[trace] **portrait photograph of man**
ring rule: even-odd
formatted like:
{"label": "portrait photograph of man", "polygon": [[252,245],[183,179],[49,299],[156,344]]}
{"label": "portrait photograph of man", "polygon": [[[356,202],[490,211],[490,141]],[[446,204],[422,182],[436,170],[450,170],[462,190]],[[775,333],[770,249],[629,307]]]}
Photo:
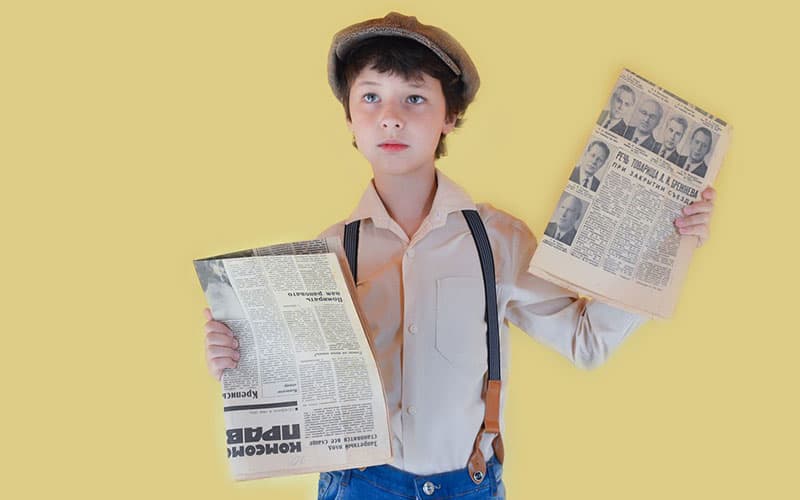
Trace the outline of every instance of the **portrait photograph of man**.
{"label": "portrait photograph of man", "polygon": [[669,118],[666,123],[662,135],[662,144],[658,151],[655,151],[659,156],[676,165],[682,167],[684,166],[687,156],[681,155],[678,150],[688,128],[688,121],[683,116],[675,115]]}
{"label": "portrait photograph of man", "polygon": [[636,95],[633,89],[629,86],[625,84],[621,84],[613,92],[608,108],[602,111],[598,119],[597,124],[623,137],[628,126],[628,118],[636,101]]}
{"label": "portrait photograph of man", "polygon": [[654,136],[654,132],[660,123],[663,115],[663,109],[661,104],[651,98],[646,98],[640,105],[634,113],[633,120],[637,123],[627,127],[624,137],[641,146],[653,152],[657,152],[661,147],[661,143],[657,142]]}
{"label": "portrait photograph of man", "polygon": [[577,228],[585,211],[584,202],[572,195],[564,193],[561,198],[553,218],[547,225],[545,235],[549,236],[567,245],[571,245],[577,232]]}
{"label": "portrait photograph of man", "polygon": [[683,168],[693,174],[702,178],[706,175],[708,168],[707,164],[705,160],[712,149],[713,141],[713,135],[709,129],[701,126],[694,130],[691,135],[688,145],[688,155],[685,164]]}
{"label": "portrait photograph of man", "polygon": [[573,170],[568,180],[596,192],[600,184],[602,174],[599,172],[605,164],[610,156],[610,150],[607,144],[599,140],[595,140],[589,144],[578,165]]}

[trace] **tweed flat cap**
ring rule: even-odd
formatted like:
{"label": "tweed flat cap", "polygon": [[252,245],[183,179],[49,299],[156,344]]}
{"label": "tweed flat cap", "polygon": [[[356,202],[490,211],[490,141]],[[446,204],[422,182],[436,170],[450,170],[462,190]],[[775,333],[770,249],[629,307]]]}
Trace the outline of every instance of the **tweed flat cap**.
{"label": "tweed flat cap", "polygon": [[329,83],[337,99],[342,102],[344,92],[337,78],[337,68],[351,48],[357,43],[368,38],[380,36],[397,36],[412,39],[427,47],[439,57],[464,83],[464,96],[467,104],[471,103],[481,83],[476,67],[463,47],[447,32],[437,27],[420,23],[416,18],[390,11],[385,17],[368,20],[346,27],[334,35],[328,58],[328,77]]}

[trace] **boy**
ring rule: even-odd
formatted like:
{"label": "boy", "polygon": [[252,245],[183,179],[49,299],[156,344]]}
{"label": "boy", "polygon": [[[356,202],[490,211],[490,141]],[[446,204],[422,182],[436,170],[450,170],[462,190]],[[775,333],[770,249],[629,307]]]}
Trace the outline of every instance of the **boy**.
{"label": "boy", "polygon": [[[489,292],[496,293],[497,322],[500,326],[500,363],[503,376],[508,374],[508,320],[586,369],[599,365],[644,319],[598,302],[592,302],[529,274],[527,268],[537,242],[525,223],[486,204],[475,205],[465,192],[435,168],[434,161],[444,153],[444,137],[455,129],[480,85],[477,71],[463,48],[447,32],[392,12],[385,17],[353,25],[336,34],[330,51],[329,81],[336,97],[342,102],[355,145],[371,164],[374,176],[352,216],[321,235],[344,237],[346,224],[357,229],[357,257],[350,261],[386,393],[396,457],[391,465],[320,474],[319,499],[368,498],[505,498],[501,477],[502,441],[498,438],[505,394],[498,384],[487,389],[487,322]],[[237,344],[230,331],[206,312],[208,370],[217,378],[238,359]],[[477,210],[488,237],[493,258],[495,287],[484,288],[486,277],[464,211]],[[687,217],[676,220],[680,232],[706,240],[714,190],[707,190],[703,201],[686,208]],[[490,410],[499,414],[499,427],[487,423]]]}

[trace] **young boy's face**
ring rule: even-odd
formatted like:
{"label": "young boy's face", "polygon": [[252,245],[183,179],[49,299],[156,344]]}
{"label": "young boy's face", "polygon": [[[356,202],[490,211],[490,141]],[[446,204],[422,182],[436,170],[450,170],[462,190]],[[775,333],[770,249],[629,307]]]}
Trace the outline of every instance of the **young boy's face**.
{"label": "young boy's face", "polygon": [[439,80],[423,73],[421,80],[406,80],[402,76],[379,72],[367,66],[355,79],[350,90],[349,105],[351,118],[348,122],[348,127],[354,135],[358,148],[370,162],[375,174],[403,175],[424,168],[433,169],[435,152],[441,134],[447,134],[453,130],[455,119],[447,120],[445,116],[445,99]]}

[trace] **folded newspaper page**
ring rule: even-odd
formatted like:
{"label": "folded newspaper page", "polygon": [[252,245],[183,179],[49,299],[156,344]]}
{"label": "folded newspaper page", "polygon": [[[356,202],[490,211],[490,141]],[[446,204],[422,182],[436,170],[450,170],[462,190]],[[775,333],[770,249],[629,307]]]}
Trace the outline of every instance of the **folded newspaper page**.
{"label": "folded newspaper page", "polygon": [[673,314],[697,239],[693,236],[681,236],[673,223],[683,207],[700,198],[702,190],[713,182],[720,168],[730,140],[731,127],[723,121],[628,70],[623,70],[615,86],[607,107],[601,113],[581,158],[570,172],[568,182],[529,266],[531,273],[575,291],[641,314],[665,318]]}
{"label": "folded newspaper page", "polygon": [[365,328],[352,297],[355,290],[351,273],[341,271],[347,263],[336,256],[343,256],[338,239],[325,239],[278,245],[196,260],[194,265],[214,318],[226,324],[238,339],[240,355],[237,368],[225,370],[221,380],[227,454],[234,479],[240,480],[386,464],[392,457],[388,415],[383,388]]}

